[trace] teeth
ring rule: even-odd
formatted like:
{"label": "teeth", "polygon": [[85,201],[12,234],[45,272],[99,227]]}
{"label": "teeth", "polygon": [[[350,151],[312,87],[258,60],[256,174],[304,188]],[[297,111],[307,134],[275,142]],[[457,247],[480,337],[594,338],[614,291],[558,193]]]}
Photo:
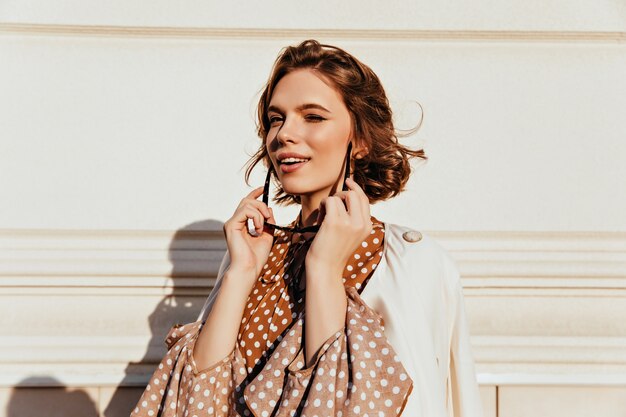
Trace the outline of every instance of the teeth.
{"label": "teeth", "polygon": [[281,159],[281,163],[288,163],[305,162],[309,160],[307,159],[306,159],[290,157],[291,158],[286,158],[282,160]]}

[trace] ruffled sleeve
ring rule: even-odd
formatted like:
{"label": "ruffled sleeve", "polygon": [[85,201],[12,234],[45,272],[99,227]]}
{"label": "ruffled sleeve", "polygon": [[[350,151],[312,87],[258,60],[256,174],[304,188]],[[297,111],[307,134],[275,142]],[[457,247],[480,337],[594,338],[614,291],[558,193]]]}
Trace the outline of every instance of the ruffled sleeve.
{"label": "ruffled sleeve", "polygon": [[203,324],[200,320],[189,324],[173,326],[167,336],[166,341],[168,351],[151,378],[131,417],[141,417],[162,416],[166,417],[202,415],[228,416],[235,407],[235,393],[242,390],[240,385],[247,375],[244,359],[236,346],[231,353],[216,363],[205,369],[198,369],[193,356],[193,348]]}
{"label": "ruffled sleeve", "polygon": [[401,414],[414,384],[393,348],[384,336],[382,318],[363,301],[354,287],[346,287],[348,303],[345,326],[325,341],[318,354],[316,362],[304,369],[305,360],[301,344],[304,317],[300,317],[271,355],[264,368],[244,390],[244,399],[256,417],[277,416],[291,416],[295,409],[296,415],[343,416],[379,415],[396,416]]}

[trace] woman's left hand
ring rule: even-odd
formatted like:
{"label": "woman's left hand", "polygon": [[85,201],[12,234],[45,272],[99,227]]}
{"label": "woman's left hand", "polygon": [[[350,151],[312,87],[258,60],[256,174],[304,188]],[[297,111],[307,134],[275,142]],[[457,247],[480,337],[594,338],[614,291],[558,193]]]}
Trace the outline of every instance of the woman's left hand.
{"label": "woman's left hand", "polygon": [[339,191],[335,195],[327,197],[321,202],[317,221],[321,221],[321,225],[308,251],[305,262],[307,271],[313,269],[337,273],[341,276],[349,258],[366,237],[370,234],[373,226],[371,221],[369,199],[361,187],[352,178],[347,178],[345,182],[349,189],[348,191]]}

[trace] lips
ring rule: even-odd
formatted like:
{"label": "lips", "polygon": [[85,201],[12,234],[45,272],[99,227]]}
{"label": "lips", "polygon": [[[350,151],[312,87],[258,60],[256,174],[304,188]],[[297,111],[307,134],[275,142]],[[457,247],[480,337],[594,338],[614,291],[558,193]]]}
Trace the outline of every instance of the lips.
{"label": "lips", "polygon": [[291,164],[293,163],[304,162],[308,161],[311,158],[300,158],[292,157],[288,157],[286,158],[282,158],[280,161],[280,163]]}
{"label": "lips", "polygon": [[285,163],[281,162],[279,163],[280,169],[282,173],[290,173],[295,171],[299,169],[307,163],[308,163],[308,160],[292,163]]}
{"label": "lips", "polygon": [[293,152],[282,152],[277,155],[277,161],[279,165],[280,169],[282,173],[290,173],[295,171],[299,169],[308,162],[311,158],[301,154]]}
{"label": "lips", "polygon": [[288,151],[284,151],[277,153],[276,158],[278,161],[282,161],[288,158],[306,159],[310,159],[311,158],[306,155],[297,153],[298,152]]}

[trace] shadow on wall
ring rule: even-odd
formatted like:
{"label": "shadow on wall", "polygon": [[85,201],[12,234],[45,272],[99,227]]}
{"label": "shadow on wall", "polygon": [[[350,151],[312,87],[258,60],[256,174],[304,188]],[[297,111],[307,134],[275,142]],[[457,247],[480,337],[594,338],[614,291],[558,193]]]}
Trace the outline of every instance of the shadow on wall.
{"label": "shadow on wall", "polygon": [[97,405],[85,390],[78,389],[69,389],[60,383],[57,379],[47,376],[32,376],[19,382],[13,389],[7,404],[7,417],[33,417],[37,416],[56,417],[78,416],[83,417],[95,417],[99,415]]}
{"label": "shadow on wall", "polygon": [[[176,286],[176,280],[173,280],[174,284],[171,295],[164,297],[148,318],[148,322],[151,332],[151,339],[140,362],[130,362],[125,370],[125,377],[115,390],[102,415],[106,417],[128,417],[136,405],[145,388],[145,382],[138,381],[138,376],[147,374],[151,376],[166,352],[165,337],[172,326],[178,323],[187,323],[196,321],[201,309],[205,302],[205,298],[194,297],[194,291],[187,288],[180,288]],[[193,248],[189,248],[189,242],[194,240],[194,232],[203,232],[202,236],[206,237],[206,231],[223,233],[223,223],[215,220],[205,220],[192,223],[178,230],[169,245],[169,259],[172,264],[172,272],[169,276],[180,278],[185,277],[203,279],[211,278],[207,273],[210,268],[211,260],[207,258],[198,264],[198,256],[191,256],[195,265],[191,268],[187,260],[189,257],[179,256],[181,251],[197,250],[197,244]]]}

